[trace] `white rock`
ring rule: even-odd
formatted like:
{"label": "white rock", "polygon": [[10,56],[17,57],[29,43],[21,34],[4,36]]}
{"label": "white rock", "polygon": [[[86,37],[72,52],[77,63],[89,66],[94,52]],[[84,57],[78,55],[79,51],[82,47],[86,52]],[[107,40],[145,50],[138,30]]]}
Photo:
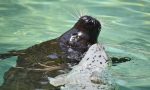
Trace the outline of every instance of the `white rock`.
{"label": "white rock", "polygon": [[[110,61],[108,58],[107,54],[106,54],[103,46],[99,44],[93,44],[86,53],[84,57],[80,62],[78,65],[74,66],[72,70],[67,74],[60,75],[54,78],[50,78],[49,76],[49,80],[50,84],[54,85],[54,86],[61,86],[61,88],[61,90],[114,90],[115,83],[114,82],[109,72],[108,67],[111,62]],[[65,85],[63,86],[60,85]]]}

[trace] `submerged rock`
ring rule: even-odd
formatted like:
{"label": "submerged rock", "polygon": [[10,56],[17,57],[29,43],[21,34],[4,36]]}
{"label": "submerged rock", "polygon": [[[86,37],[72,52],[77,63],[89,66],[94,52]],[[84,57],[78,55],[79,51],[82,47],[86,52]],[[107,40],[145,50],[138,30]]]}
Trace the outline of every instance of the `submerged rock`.
{"label": "submerged rock", "polygon": [[71,71],[67,74],[58,75],[58,76],[54,78],[50,77],[49,76],[49,80],[50,84],[51,84],[55,86],[61,86],[61,90],[114,90],[115,88],[115,84],[108,69],[108,67],[111,63],[110,59],[108,58],[107,54],[106,54],[103,46],[99,44],[93,44],[86,53],[84,57],[80,62],[79,64],[73,67]]}

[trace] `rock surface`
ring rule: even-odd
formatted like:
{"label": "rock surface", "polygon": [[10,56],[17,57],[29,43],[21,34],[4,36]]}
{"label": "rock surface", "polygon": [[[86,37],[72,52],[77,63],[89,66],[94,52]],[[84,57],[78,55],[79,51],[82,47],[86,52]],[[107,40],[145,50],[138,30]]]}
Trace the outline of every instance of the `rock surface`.
{"label": "rock surface", "polygon": [[106,54],[103,46],[99,44],[93,44],[86,53],[85,55],[82,59],[79,64],[73,67],[71,71],[67,74],[59,75],[57,77],[53,78],[49,77],[49,83],[55,86],[61,86],[61,90],[114,90],[115,88],[115,84],[108,69],[108,68],[111,63],[110,59],[108,58],[107,54]]}

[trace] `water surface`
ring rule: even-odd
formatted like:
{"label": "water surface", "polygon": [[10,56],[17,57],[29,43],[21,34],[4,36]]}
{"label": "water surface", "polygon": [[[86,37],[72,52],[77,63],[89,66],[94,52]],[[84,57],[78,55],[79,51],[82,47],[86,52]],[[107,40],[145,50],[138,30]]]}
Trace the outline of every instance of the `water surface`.
{"label": "water surface", "polygon": [[[105,45],[107,53],[111,56],[116,56],[118,57],[127,56],[132,58],[132,61],[120,64],[121,65],[113,66],[112,69],[113,75],[116,79],[116,81],[119,85],[119,90],[150,90],[150,41],[150,1],[148,0],[0,0],[0,52],[5,52],[13,49],[17,50],[26,48],[37,43],[38,43],[55,38],[59,36],[63,33],[71,28],[77,20],[76,16],[81,13],[90,15],[100,20],[102,24],[102,30],[99,38],[99,42],[103,43]],[[15,66],[16,57],[13,57],[6,60],[0,62],[0,83],[4,82],[3,81],[3,77],[5,71],[6,72],[11,66]]]}

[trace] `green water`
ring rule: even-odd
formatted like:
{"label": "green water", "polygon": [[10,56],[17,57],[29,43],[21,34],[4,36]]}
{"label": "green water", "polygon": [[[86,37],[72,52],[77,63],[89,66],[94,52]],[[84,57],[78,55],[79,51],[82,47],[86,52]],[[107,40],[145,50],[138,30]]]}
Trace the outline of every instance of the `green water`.
{"label": "green water", "polygon": [[[81,14],[85,15],[86,14],[93,16],[100,20],[102,24],[102,30],[98,41],[104,44],[109,55],[118,57],[127,56],[132,58],[132,61],[120,64],[112,67],[112,72],[119,86],[119,90],[150,90],[150,39],[150,0],[0,0],[0,52],[5,52],[14,49],[16,50],[26,48],[37,43],[38,43],[55,38],[59,36],[63,33],[71,28],[77,20],[77,16]],[[4,82],[3,81],[3,75],[10,67],[15,65],[16,56],[14,57],[0,62],[0,83]]]}

